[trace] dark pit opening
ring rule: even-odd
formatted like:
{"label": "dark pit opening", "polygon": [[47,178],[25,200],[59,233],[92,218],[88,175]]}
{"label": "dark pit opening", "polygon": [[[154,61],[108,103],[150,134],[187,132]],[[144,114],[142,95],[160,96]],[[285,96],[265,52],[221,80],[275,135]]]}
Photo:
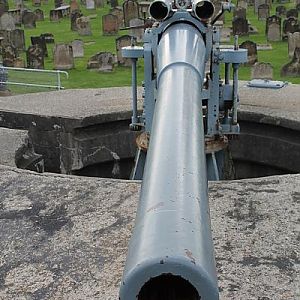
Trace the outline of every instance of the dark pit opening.
{"label": "dark pit opening", "polygon": [[201,298],[195,288],[191,283],[179,276],[175,276],[171,274],[164,274],[157,277],[152,278],[147,282],[145,284],[140,291],[138,295],[138,300],[200,300]]}

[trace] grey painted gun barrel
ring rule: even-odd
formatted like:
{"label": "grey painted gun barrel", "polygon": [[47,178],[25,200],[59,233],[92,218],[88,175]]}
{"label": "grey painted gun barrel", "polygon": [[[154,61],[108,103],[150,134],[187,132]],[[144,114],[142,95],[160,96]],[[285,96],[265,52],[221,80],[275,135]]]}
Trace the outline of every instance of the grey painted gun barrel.
{"label": "grey painted gun barrel", "polygon": [[120,290],[120,300],[146,300],[150,299],[161,300],[177,299],[192,300],[212,300],[219,299],[211,232],[207,187],[206,163],[204,149],[204,133],[202,115],[201,89],[203,82],[205,63],[205,44],[199,31],[193,26],[183,23],[177,23],[169,27],[163,34],[157,49],[157,76],[158,92],[150,141],[145,168],[135,226],[131,240],[125,269]]}

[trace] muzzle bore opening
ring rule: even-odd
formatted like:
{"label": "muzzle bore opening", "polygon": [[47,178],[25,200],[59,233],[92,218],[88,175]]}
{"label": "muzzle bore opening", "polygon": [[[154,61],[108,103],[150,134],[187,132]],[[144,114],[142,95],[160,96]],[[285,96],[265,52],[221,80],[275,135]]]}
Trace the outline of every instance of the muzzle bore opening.
{"label": "muzzle bore opening", "polygon": [[166,4],[162,1],[155,1],[157,2],[153,2],[150,7],[149,10],[150,15],[156,20],[160,21],[165,19],[168,15],[169,14],[169,10]]}

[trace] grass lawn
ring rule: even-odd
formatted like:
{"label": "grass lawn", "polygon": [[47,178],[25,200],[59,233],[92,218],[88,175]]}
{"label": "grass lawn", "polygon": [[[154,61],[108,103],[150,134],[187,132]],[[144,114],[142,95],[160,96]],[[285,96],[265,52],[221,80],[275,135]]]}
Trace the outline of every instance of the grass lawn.
{"label": "grass lawn", "polygon": [[[84,49],[85,51],[85,58],[75,58],[75,69],[68,71],[69,75],[69,80],[62,79],[65,88],[91,88],[121,86],[127,86],[131,84],[131,68],[121,67],[116,66],[112,72],[108,73],[103,73],[87,70],[87,62],[90,57],[100,51],[110,51],[116,54],[115,45],[115,40],[116,36],[102,36],[102,15],[107,14],[111,6],[107,5],[103,8],[99,8],[94,10],[86,10],[84,6],[81,6],[82,13],[86,16],[95,15],[91,20],[92,36],[79,36],[79,34],[70,30],[70,20],[66,18],[57,23],[49,21],[49,13],[50,9],[54,8],[54,0],[49,0],[49,4],[43,4],[40,8],[44,11],[45,21],[37,22],[37,28],[33,29],[25,29],[26,43],[27,48],[30,44],[30,37],[39,35],[42,33],[51,32],[54,36],[55,42],[58,43],[62,42],[67,43],[75,39],[82,39],[85,43]],[[287,42],[271,42],[273,49],[268,51],[258,51],[258,58],[260,62],[270,62],[274,68],[274,79],[287,81],[295,83],[300,83],[300,78],[280,78],[280,70],[282,66],[289,61],[287,47]],[[246,40],[251,40],[263,45],[268,43],[265,37],[265,21],[258,21],[257,16],[253,14],[254,8],[249,6],[247,16],[250,21],[258,30],[259,34],[246,37],[241,37],[239,41],[240,43]],[[52,52],[53,44],[48,44],[48,49],[49,57],[45,59],[45,69],[53,69],[53,57]],[[239,78],[243,80],[250,80],[250,67],[240,67]],[[139,59],[138,70],[138,81],[140,84],[143,79],[143,62]],[[226,26],[231,26],[232,13],[226,13]],[[31,1],[25,1],[26,6],[32,10],[36,9],[32,5]],[[129,33],[125,31],[120,31],[119,36]],[[293,7],[295,4],[289,3],[286,7]],[[14,7],[13,1],[10,1],[10,8]],[[275,12],[276,4],[272,8],[272,13]]]}

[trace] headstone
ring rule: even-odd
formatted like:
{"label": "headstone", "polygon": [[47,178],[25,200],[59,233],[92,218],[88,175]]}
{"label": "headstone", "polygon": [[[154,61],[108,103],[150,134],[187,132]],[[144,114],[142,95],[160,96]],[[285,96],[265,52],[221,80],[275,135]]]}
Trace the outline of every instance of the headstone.
{"label": "headstone", "polygon": [[90,21],[88,17],[79,17],[81,18],[77,18],[76,22],[78,34],[82,36],[87,36],[92,35]]}
{"label": "headstone", "polygon": [[116,35],[118,32],[119,26],[118,21],[118,17],[114,15],[110,14],[102,16],[102,25],[103,35]]}
{"label": "headstone", "polygon": [[105,0],[95,0],[95,7],[98,8],[103,8],[105,4]]}
{"label": "headstone", "polygon": [[44,33],[39,36],[44,37],[46,44],[51,43],[49,44],[54,43],[54,37],[52,33]]}
{"label": "headstone", "polygon": [[119,0],[111,0],[109,1],[112,8],[118,7],[119,6],[118,1]]}
{"label": "headstone", "polygon": [[273,78],[273,68],[271,64],[270,63],[260,62],[256,62],[251,69],[251,79],[265,79],[272,80]]}
{"label": "headstone", "polygon": [[137,1],[133,0],[126,0],[123,4],[124,23],[124,24],[127,28],[131,19],[135,19],[139,18],[139,5]]}
{"label": "headstone", "polygon": [[267,4],[263,4],[258,7],[258,20],[266,20],[269,16],[269,5]]}
{"label": "headstone", "polygon": [[247,36],[249,33],[249,29],[248,20],[243,18],[234,18],[232,22],[233,35]]}
{"label": "headstone", "polygon": [[236,18],[241,18],[246,19],[246,9],[241,7],[236,7],[236,8],[233,13],[233,17]]}
{"label": "headstone", "polygon": [[20,57],[17,57],[14,61],[14,67],[17,68],[24,68],[26,67],[25,64],[24,60]]}
{"label": "headstone", "polygon": [[295,17],[293,18],[298,19],[298,10],[296,9],[290,9],[286,11],[286,18]]}
{"label": "headstone", "polygon": [[289,18],[284,20],[283,23],[282,39],[287,41],[288,33],[293,33],[299,31],[300,31],[300,29],[299,25],[298,20],[292,17]]}
{"label": "headstone", "polygon": [[3,66],[8,67],[14,67],[14,63],[17,57],[17,50],[11,45],[3,45],[2,50],[2,56]]}
{"label": "headstone", "polygon": [[116,39],[116,44],[117,60],[118,64],[124,66],[131,66],[131,59],[122,57],[122,52],[121,54],[122,47],[130,46],[131,44],[132,37],[128,35],[124,35]]}
{"label": "headstone", "polygon": [[43,51],[38,44],[34,45],[30,45],[26,53],[27,62],[27,66],[28,68],[37,69],[44,69],[44,58]]}
{"label": "headstone", "polygon": [[86,0],[86,9],[90,10],[95,9],[95,1],[93,0]]}
{"label": "headstone", "polygon": [[77,39],[73,41],[72,42],[73,57],[75,58],[80,57],[84,57],[84,42],[81,40]]}
{"label": "headstone", "polygon": [[77,1],[75,0],[71,0],[70,3],[70,13],[72,13],[74,11],[79,11],[80,9],[80,7]]}
{"label": "headstone", "polygon": [[281,18],[275,15],[268,17],[267,19],[266,24],[266,30],[267,40],[270,41],[280,41],[281,39]]}
{"label": "headstone", "polygon": [[15,21],[13,17],[7,13],[4,13],[0,18],[0,30],[15,30]]}
{"label": "headstone", "polygon": [[96,70],[100,72],[109,72],[113,70],[114,59],[114,55],[112,53],[108,52],[100,52],[90,58],[87,65],[87,69],[91,69]]}
{"label": "headstone", "polygon": [[237,7],[246,9],[247,11],[248,5],[248,4],[246,0],[238,0],[237,5]]}
{"label": "headstone", "polygon": [[17,50],[21,52],[21,51],[25,51],[25,37],[24,30],[22,29],[16,29],[12,31],[10,31],[10,39],[12,44]]}
{"label": "headstone", "polygon": [[293,57],[294,56],[294,52],[296,48],[300,48],[300,32],[295,32],[293,33],[289,33],[288,36],[288,51],[289,57]]}
{"label": "headstone", "polygon": [[36,7],[40,7],[41,5],[41,0],[32,0],[32,5]]}
{"label": "headstone", "polygon": [[[144,20],[140,19],[131,19],[129,23],[130,27],[133,27],[133,29],[130,30],[130,35],[135,37],[137,42],[141,42],[143,41],[144,33]],[[134,28],[135,26],[137,28]]]}
{"label": "headstone", "polygon": [[118,20],[118,22],[119,28],[123,27],[123,12],[122,8],[118,7],[117,7],[110,9],[109,15],[110,14],[117,16]]}
{"label": "headstone", "polygon": [[300,75],[300,48],[296,47],[298,48],[295,48],[294,55],[291,61],[292,62],[290,62],[282,67],[281,72],[281,76],[284,77],[299,77]]}
{"label": "headstone", "polygon": [[56,22],[60,21],[63,17],[62,11],[53,9],[54,10],[50,10],[50,21],[52,22]]}
{"label": "headstone", "polygon": [[70,5],[63,5],[55,9],[57,11],[61,11],[63,19],[65,17],[69,17],[70,15]]}
{"label": "headstone", "polygon": [[276,14],[278,17],[282,17],[286,16],[286,7],[282,5],[278,6],[276,8]]}
{"label": "headstone", "polygon": [[244,41],[240,46],[240,48],[247,49],[248,51],[248,62],[244,65],[254,65],[257,61],[257,46],[255,42],[249,41]]}
{"label": "headstone", "polygon": [[267,4],[267,1],[265,0],[255,0],[254,3],[254,11],[256,15],[258,12],[258,7],[263,4]]}
{"label": "headstone", "polygon": [[230,28],[223,27],[222,29],[221,27],[220,34],[221,37],[220,38],[221,43],[230,42],[231,32],[232,32]]}
{"label": "headstone", "polygon": [[71,30],[73,31],[77,31],[78,27],[77,29],[77,24],[76,22],[78,18],[82,17],[82,13],[78,10],[77,11],[73,11],[71,14],[70,18],[71,26]]}
{"label": "headstone", "polygon": [[32,12],[26,11],[25,13],[24,11],[22,18],[22,22],[24,26],[24,28],[31,29],[36,28],[36,17],[34,13]]}
{"label": "headstone", "polygon": [[12,9],[14,10],[10,10],[9,9],[8,14],[13,17],[15,25],[17,26],[21,26],[22,22],[22,17],[21,10],[19,9]]}
{"label": "headstone", "polygon": [[33,36],[32,35],[31,40],[32,45],[38,45],[42,50],[43,51],[43,55],[44,57],[48,57],[47,45],[46,44],[45,37],[43,36]]}
{"label": "headstone", "polygon": [[36,9],[34,12],[34,13],[36,17],[36,21],[44,21],[44,14],[43,10],[40,9]]}
{"label": "headstone", "polygon": [[68,44],[56,44],[54,47],[53,51],[54,63],[54,69],[59,70],[66,70],[73,69],[74,67],[74,60],[73,55],[72,46]]}

